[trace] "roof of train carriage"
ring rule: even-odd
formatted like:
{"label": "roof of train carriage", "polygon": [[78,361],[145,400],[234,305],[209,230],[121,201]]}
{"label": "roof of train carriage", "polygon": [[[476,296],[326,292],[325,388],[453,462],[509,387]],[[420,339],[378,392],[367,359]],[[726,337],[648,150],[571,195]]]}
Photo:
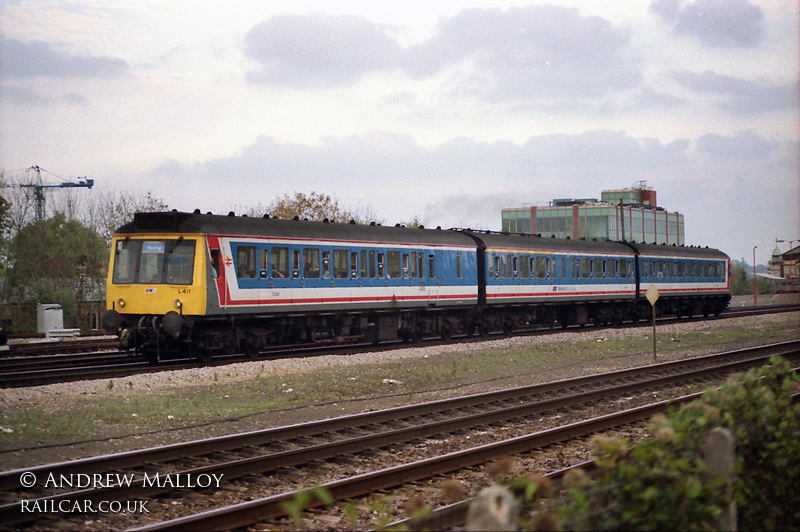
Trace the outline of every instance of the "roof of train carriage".
{"label": "roof of train carriage", "polygon": [[611,253],[625,255],[634,255],[633,250],[624,244],[617,242],[610,241],[578,240],[544,237],[528,234],[515,234],[471,231],[467,230],[478,238],[482,240],[488,249],[493,249],[553,251],[573,254],[588,253]]}
{"label": "roof of train carriage", "polygon": [[468,230],[483,241],[488,249],[524,249],[573,253],[584,253],[591,252],[633,255],[632,247],[636,248],[641,255],[648,256],[672,256],[690,258],[701,258],[724,259],[728,256],[719,250],[707,247],[680,246],[629,242],[622,242],[602,240],[578,240],[544,237],[528,234],[513,234],[490,232],[481,232]]}
{"label": "roof of train carriage", "polygon": [[474,247],[474,241],[465,234],[451,230],[412,228],[366,224],[325,222],[227,215],[229,216],[171,211],[155,213],[136,213],[133,221],[119,228],[115,234],[158,233],[189,233],[240,236],[282,237],[306,239],[338,240],[345,241],[458,246]]}
{"label": "roof of train carriage", "polygon": [[694,246],[684,246],[638,243],[631,243],[631,245],[637,247],[641,256],[669,256],[685,258],[712,259],[727,259],[728,257],[725,253],[715,248]]}

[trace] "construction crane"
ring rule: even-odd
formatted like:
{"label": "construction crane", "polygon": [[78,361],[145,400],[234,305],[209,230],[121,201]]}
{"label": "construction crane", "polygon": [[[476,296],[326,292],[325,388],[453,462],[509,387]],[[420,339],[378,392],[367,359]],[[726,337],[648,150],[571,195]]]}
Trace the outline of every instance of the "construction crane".
{"label": "construction crane", "polygon": [[37,176],[36,183],[22,184],[14,185],[23,188],[33,188],[34,192],[34,196],[36,203],[36,217],[37,221],[43,221],[45,217],[45,200],[44,189],[49,188],[66,188],[85,187],[91,189],[94,184],[94,179],[80,178],[78,182],[63,182],[59,184],[43,184],[41,173],[44,170],[37,165],[29,168],[28,171],[35,171]]}

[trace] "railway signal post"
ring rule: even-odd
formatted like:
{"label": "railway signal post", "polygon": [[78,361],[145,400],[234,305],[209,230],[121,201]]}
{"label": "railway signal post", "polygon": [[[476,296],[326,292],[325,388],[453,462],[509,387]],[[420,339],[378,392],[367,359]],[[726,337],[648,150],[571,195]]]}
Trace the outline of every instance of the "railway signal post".
{"label": "railway signal post", "polygon": [[646,296],[652,307],[653,338],[653,354],[654,362],[657,362],[656,345],[656,309],[655,305],[659,297],[659,292],[655,284],[651,283],[646,293]]}

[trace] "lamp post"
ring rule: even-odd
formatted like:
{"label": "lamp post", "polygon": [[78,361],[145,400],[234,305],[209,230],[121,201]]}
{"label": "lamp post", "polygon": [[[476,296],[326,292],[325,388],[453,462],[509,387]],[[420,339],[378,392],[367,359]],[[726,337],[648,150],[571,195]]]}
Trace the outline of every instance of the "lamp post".
{"label": "lamp post", "polygon": [[756,268],[756,264],[755,251],[757,247],[758,246],[753,246],[753,264],[754,286],[754,306],[757,306],[757,285]]}

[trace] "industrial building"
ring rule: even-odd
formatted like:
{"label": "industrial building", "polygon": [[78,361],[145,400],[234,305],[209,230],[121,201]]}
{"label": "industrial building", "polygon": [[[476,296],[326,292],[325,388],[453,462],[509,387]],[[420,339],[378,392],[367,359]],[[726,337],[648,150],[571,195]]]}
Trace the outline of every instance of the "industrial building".
{"label": "industrial building", "polygon": [[503,232],[539,234],[544,237],[624,241],[673,245],[684,245],[684,216],[677,212],[669,212],[657,205],[656,191],[640,182],[627,189],[602,191],[600,200],[594,199],[555,199],[545,205],[532,205],[501,210]]}

